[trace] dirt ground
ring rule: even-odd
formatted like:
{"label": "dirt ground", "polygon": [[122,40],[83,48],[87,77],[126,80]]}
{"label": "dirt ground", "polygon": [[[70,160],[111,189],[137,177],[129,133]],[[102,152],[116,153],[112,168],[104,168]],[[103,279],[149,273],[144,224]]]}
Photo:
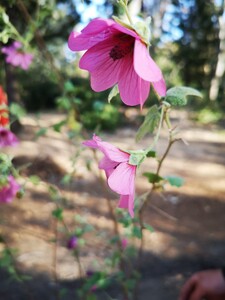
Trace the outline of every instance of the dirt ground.
{"label": "dirt ground", "polygon": [[[82,265],[87,269],[101,268],[103,260],[108,256],[110,249],[104,246],[103,240],[112,234],[112,225],[106,205],[106,197],[110,198],[113,205],[117,205],[117,195],[103,190],[94,173],[88,171],[85,162],[93,156],[90,150],[82,151],[75,165],[75,175],[69,186],[61,185],[60,181],[65,173],[72,171],[71,160],[75,161],[76,146],[67,139],[66,133],[60,134],[50,129],[45,135],[36,140],[35,133],[40,127],[48,127],[64,118],[61,114],[45,113],[37,120],[30,114],[22,120],[23,130],[19,135],[21,142],[18,147],[6,150],[12,155],[17,166],[27,164],[22,173],[26,175],[38,175],[42,181],[38,186],[27,183],[25,196],[9,205],[1,206],[0,216],[1,230],[10,246],[16,249],[17,266],[21,273],[33,276],[25,284],[11,280],[4,268],[0,272],[0,299],[11,300],[41,299],[46,300],[57,299],[55,292],[55,261],[60,290],[67,293],[59,299],[75,299],[74,290],[79,289],[78,274],[78,267],[70,253],[65,246],[65,240],[59,238],[56,260],[54,260],[54,246],[50,241],[54,236],[54,229],[51,213],[55,206],[48,193],[45,183],[58,185],[63,195],[68,199],[65,212],[65,219],[69,220],[68,226],[73,226],[74,215],[81,214],[95,227],[95,232],[88,237],[81,254]],[[162,175],[177,175],[185,178],[185,184],[181,189],[167,186],[162,195],[154,195],[145,212],[145,221],[155,229],[154,233],[145,232],[144,257],[142,263],[142,279],[140,287],[140,300],[177,300],[180,288],[188,276],[197,270],[225,265],[225,130],[217,126],[205,126],[194,123],[186,112],[175,112],[172,116],[174,125],[178,125],[180,135],[189,145],[180,141],[174,144],[162,170]],[[149,135],[137,146],[134,141],[135,126],[126,126],[113,133],[103,133],[102,138],[124,149],[132,149],[146,147],[153,139]],[[143,171],[152,171],[154,165],[150,160],[144,163],[136,179],[137,194],[144,193],[149,187],[147,180],[140,176]],[[157,148],[162,154],[167,142],[167,133],[162,130],[162,136]],[[122,299],[115,287],[108,292],[112,298]],[[129,118],[134,119],[137,111],[130,109]],[[92,164],[93,171],[97,173],[97,168]],[[102,299],[107,299],[103,294]]]}

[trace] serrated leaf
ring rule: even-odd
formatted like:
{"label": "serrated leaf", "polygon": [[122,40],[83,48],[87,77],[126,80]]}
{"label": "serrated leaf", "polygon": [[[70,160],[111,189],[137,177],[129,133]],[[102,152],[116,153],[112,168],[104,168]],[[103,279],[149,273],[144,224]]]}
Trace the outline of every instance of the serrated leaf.
{"label": "serrated leaf", "polygon": [[160,120],[160,113],[159,113],[157,105],[153,105],[149,110],[145,117],[144,121],[140,127],[136,135],[136,141],[138,142],[148,133],[153,133],[155,129],[158,125]]}
{"label": "serrated leaf", "polygon": [[113,98],[119,93],[118,86],[119,85],[115,85],[111,90],[108,96],[108,102],[110,103],[112,99]]}
{"label": "serrated leaf", "polygon": [[149,182],[152,183],[157,183],[161,181],[162,179],[163,181],[163,177],[160,176],[154,173],[149,172],[145,172],[144,174],[143,172],[143,176],[147,177]]}
{"label": "serrated leaf", "polygon": [[194,96],[202,98],[203,97],[201,93],[197,90],[189,87],[182,86],[180,87],[174,87],[168,90],[166,94],[165,101],[166,101],[172,105],[175,106],[183,106],[187,104],[187,96]]}
{"label": "serrated leaf", "polygon": [[183,186],[184,182],[184,179],[182,177],[176,176],[167,176],[163,178],[165,179],[171,184],[169,185],[179,187]]}

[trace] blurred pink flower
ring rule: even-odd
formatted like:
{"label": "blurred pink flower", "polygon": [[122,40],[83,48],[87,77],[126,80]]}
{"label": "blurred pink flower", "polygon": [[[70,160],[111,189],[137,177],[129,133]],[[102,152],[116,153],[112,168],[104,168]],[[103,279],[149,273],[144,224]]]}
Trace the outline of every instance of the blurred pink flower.
{"label": "blurred pink flower", "polygon": [[33,56],[32,54],[23,52],[21,43],[17,41],[15,41],[9,46],[3,47],[0,51],[6,55],[6,62],[14,66],[16,66],[20,67],[24,70],[27,70],[32,62]]}
{"label": "blurred pink flower", "polygon": [[93,148],[100,150],[104,155],[103,159],[99,162],[99,168],[104,170],[106,174],[108,184],[111,189],[116,193],[120,194],[120,198],[119,207],[127,209],[132,217],[134,216],[134,205],[135,187],[135,183],[134,185],[136,170],[136,166],[129,164],[130,154],[121,150],[110,144],[101,140],[97,135],[93,135],[93,139],[83,142],[84,145]]}
{"label": "blurred pink flower", "polygon": [[0,127],[0,148],[8,146],[16,146],[19,142],[17,138],[9,129],[2,127]]}
{"label": "blurred pink flower", "polygon": [[151,82],[156,92],[161,96],[165,96],[166,92],[166,85],[161,71],[149,54],[147,46],[142,40],[140,36],[133,30],[127,28],[112,20],[106,20],[98,18],[91,21],[80,33],[72,32],[69,37],[68,44],[69,48],[73,51],[87,50],[81,59],[79,64],[79,68],[89,71],[91,75],[91,86],[94,91],[99,92],[107,89],[117,84],[122,101],[127,105],[131,106],[140,105],[142,107],[149,94]]}
{"label": "blurred pink flower", "polygon": [[77,244],[78,240],[76,236],[71,236],[67,243],[67,248],[70,250],[72,250],[76,248],[77,246]]}
{"label": "blurred pink flower", "polygon": [[0,187],[0,203],[10,203],[13,199],[19,190],[20,188],[19,184],[15,181],[14,177],[10,175],[8,178],[8,182],[6,186]]}

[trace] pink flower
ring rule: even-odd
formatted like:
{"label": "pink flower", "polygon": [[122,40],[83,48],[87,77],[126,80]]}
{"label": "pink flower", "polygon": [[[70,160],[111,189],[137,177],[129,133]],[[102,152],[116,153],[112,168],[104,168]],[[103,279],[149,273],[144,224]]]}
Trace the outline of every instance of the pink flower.
{"label": "pink flower", "polygon": [[134,185],[136,170],[136,166],[129,164],[130,154],[121,150],[110,144],[101,140],[97,135],[93,135],[93,139],[83,142],[84,145],[92,148],[99,149],[104,155],[103,159],[99,162],[99,168],[104,170],[106,174],[108,184],[111,189],[116,193],[120,194],[120,198],[119,207],[127,209],[132,217],[134,216],[134,207],[135,185]]}
{"label": "pink flower", "polygon": [[10,175],[8,178],[8,182],[6,186],[0,187],[0,203],[7,203],[11,202],[19,190],[20,188],[19,184],[15,181],[14,177]]}
{"label": "pink flower", "polygon": [[0,127],[0,148],[8,146],[16,146],[18,143],[19,142],[17,138],[9,129],[2,127]]}
{"label": "pink flower", "polygon": [[6,62],[14,66],[16,66],[20,67],[24,70],[27,70],[29,67],[32,61],[33,57],[33,55],[28,53],[23,52],[21,48],[22,48],[22,44],[19,42],[17,41],[15,41],[9,46],[4,47],[1,49],[2,53],[6,54]]}
{"label": "pink flower", "polygon": [[69,48],[73,51],[87,50],[81,59],[79,64],[79,68],[89,71],[91,75],[91,86],[94,91],[99,92],[107,89],[117,84],[122,101],[129,106],[141,105],[142,107],[149,94],[151,82],[156,92],[161,96],[165,96],[166,92],[166,85],[161,71],[149,54],[147,46],[139,35],[133,30],[126,28],[112,20],[106,20],[98,18],[91,21],[80,33],[72,32],[69,37],[68,44]]}

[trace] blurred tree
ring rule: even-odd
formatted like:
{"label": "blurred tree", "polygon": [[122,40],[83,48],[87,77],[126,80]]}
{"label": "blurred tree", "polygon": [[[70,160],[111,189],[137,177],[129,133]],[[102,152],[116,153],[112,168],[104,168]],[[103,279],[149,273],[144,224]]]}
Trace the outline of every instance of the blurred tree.
{"label": "blurred tree", "polygon": [[221,95],[225,94],[225,80],[223,80],[225,75],[225,4],[224,0],[221,2],[221,6],[219,20],[219,34],[220,44],[219,49],[215,74],[211,82],[210,90],[209,97],[210,95],[210,100],[215,101],[218,97],[221,91]]}
{"label": "blurred tree", "polygon": [[[183,66],[182,73],[184,83],[197,88],[204,92],[206,97],[209,98],[209,89],[211,81],[215,73],[217,58],[219,51],[219,13],[218,8],[213,0],[206,1],[204,0],[193,0],[189,1],[185,0],[172,0],[174,19],[178,25],[176,26],[181,30],[182,35],[176,42],[178,49],[174,57],[175,61]],[[176,30],[175,26],[173,30]]]}

